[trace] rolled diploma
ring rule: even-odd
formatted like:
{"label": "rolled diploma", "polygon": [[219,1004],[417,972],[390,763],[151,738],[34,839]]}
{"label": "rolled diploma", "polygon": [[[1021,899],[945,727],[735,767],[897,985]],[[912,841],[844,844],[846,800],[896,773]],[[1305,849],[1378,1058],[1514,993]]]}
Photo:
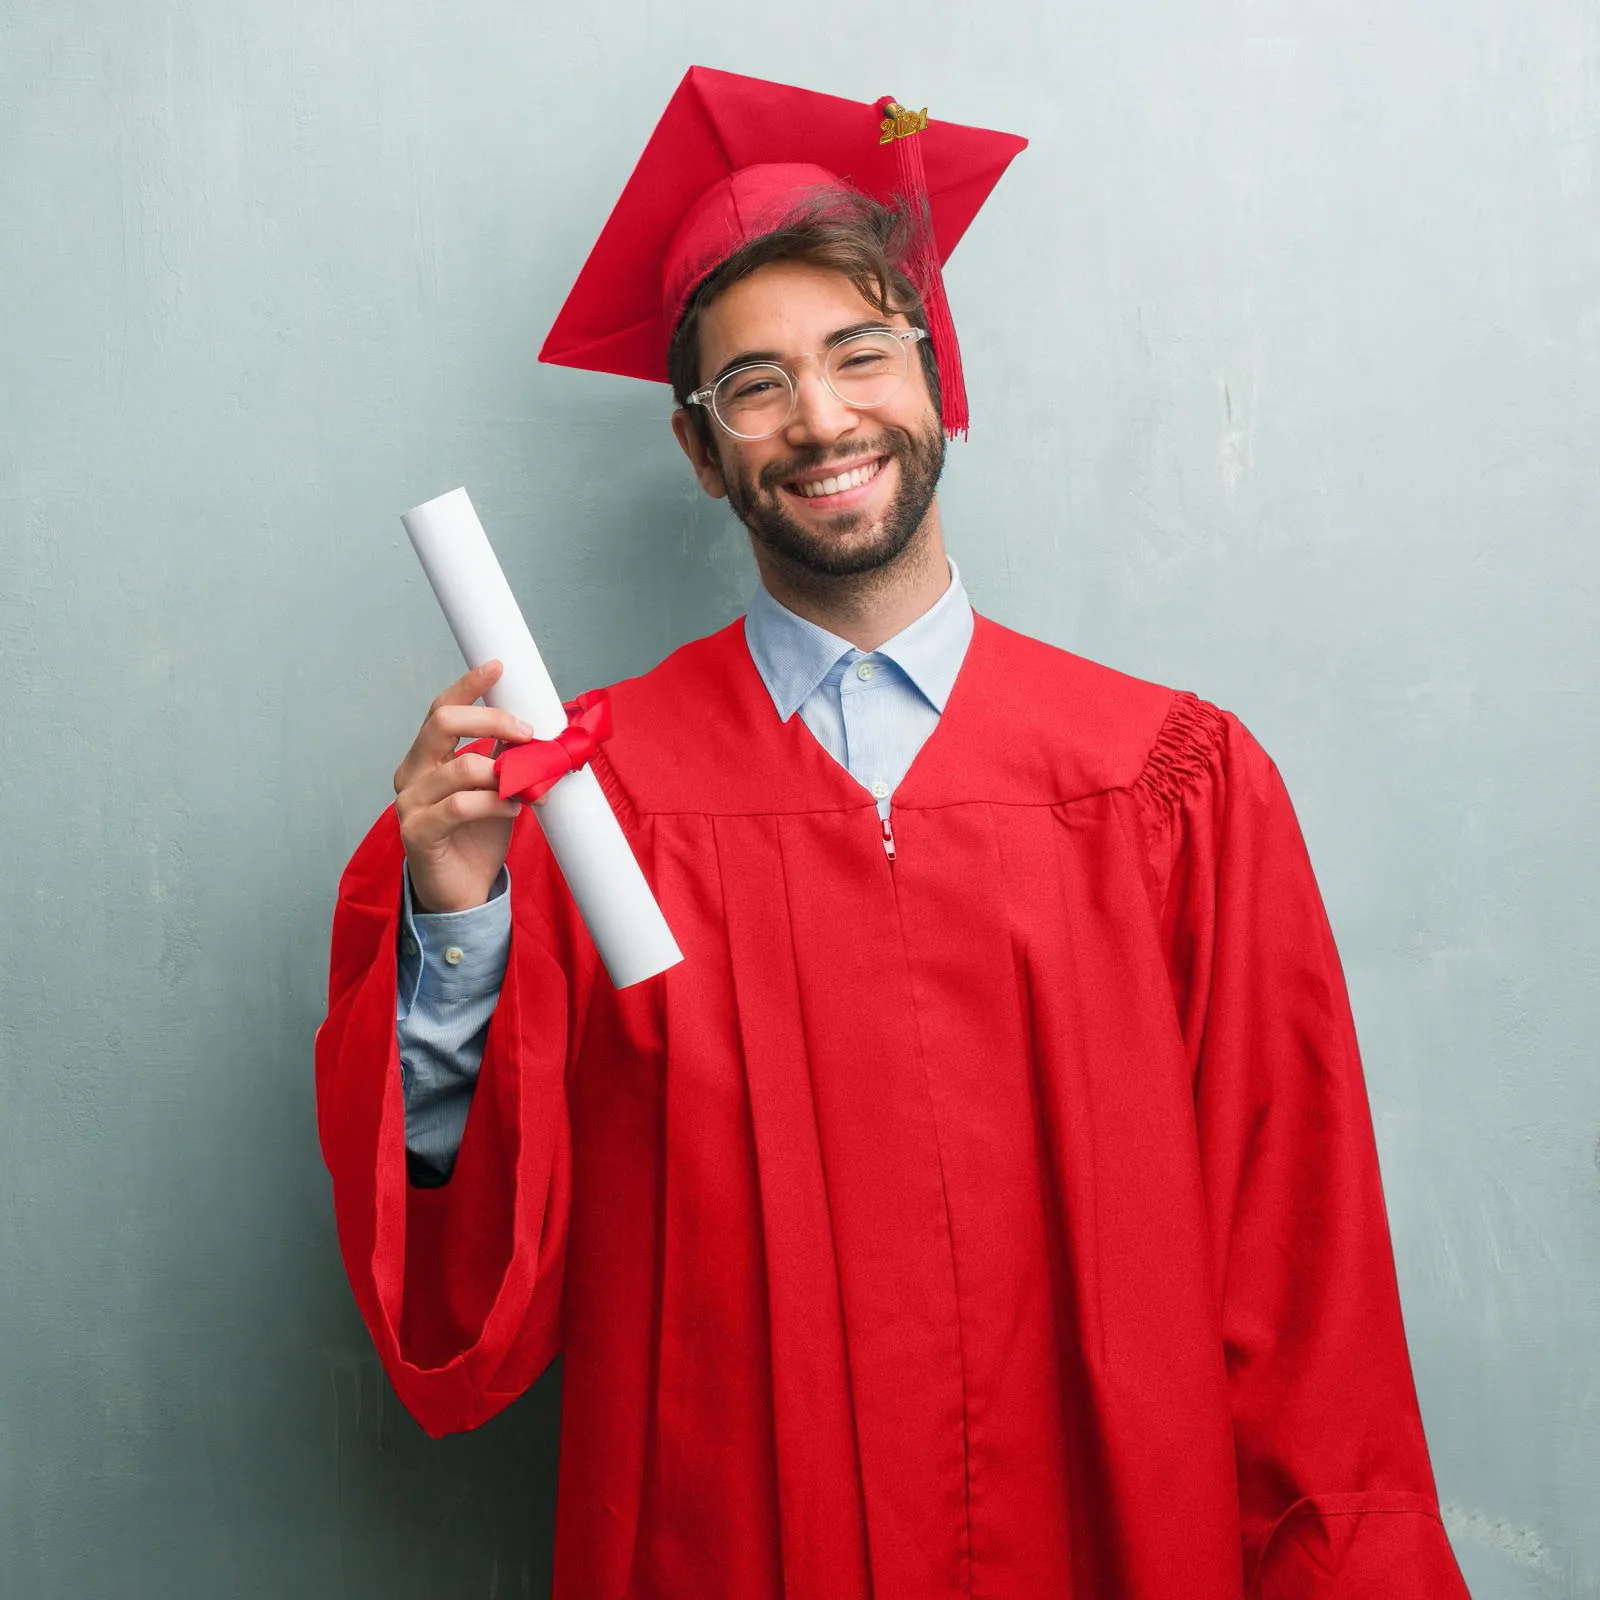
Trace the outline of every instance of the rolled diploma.
{"label": "rolled diploma", "polygon": [[[455,489],[403,513],[401,519],[469,669],[498,657],[504,671],[483,699],[528,723],[540,739],[553,739],[568,723],[567,714],[464,487]],[[595,775],[587,765],[557,781],[534,812],[615,988],[621,989],[656,975],[683,958]]]}

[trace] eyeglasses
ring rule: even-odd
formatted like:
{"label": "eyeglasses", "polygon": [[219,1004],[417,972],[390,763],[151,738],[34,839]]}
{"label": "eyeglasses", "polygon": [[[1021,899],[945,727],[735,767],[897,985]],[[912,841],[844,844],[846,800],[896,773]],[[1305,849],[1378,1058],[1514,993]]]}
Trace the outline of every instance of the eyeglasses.
{"label": "eyeglasses", "polygon": [[[818,352],[809,352],[800,360],[822,358],[822,379],[830,393],[847,406],[866,410],[885,404],[900,387],[907,373],[910,347],[928,336],[927,330],[883,328],[852,334]],[[687,397],[686,404],[707,406],[720,426],[733,437],[757,441],[774,435],[789,422],[798,405],[798,382],[788,366],[773,362],[758,362],[736,367]]]}

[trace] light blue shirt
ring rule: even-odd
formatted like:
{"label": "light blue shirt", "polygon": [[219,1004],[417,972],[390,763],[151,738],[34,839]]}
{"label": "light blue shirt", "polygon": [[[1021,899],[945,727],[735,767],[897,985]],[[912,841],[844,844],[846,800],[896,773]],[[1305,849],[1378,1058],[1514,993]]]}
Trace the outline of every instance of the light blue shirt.
{"label": "light blue shirt", "polygon": [[[745,637],[753,661],[783,722],[797,713],[825,750],[875,798],[879,815],[888,817],[892,796],[943,711],[973,634],[973,612],[953,560],[948,585],[938,602],[895,636],[869,653],[793,613],[758,586],[745,619]],[[415,914],[404,870],[397,994],[397,1019],[409,1170],[414,1184],[438,1184],[448,1179],[460,1142],[488,1028],[503,978],[510,940],[509,870],[503,868],[485,905],[454,913]]]}
{"label": "light blue shirt", "polygon": [[782,606],[764,587],[758,588],[745,619],[745,634],[751,656],[783,722],[797,713],[822,746],[875,798],[880,816],[888,817],[892,795],[943,711],[973,632],[973,612],[952,560],[949,584],[937,603],[875,651],[865,652]]}

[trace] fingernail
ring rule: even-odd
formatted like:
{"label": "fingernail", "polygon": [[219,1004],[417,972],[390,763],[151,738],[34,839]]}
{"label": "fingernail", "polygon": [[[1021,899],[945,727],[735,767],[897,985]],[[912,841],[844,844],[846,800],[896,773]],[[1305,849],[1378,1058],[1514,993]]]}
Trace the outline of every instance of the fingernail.
{"label": "fingernail", "polygon": [[517,719],[514,723],[514,727],[519,737],[526,740],[534,737],[534,731],[531,726]]}

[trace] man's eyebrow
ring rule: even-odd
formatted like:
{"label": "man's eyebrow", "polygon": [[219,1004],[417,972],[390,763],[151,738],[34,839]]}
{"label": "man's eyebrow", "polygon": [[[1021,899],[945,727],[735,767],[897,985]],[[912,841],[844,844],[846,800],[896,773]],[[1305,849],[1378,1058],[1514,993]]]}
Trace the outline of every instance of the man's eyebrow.
{"label": "man's eyebrow", "polygon": [[888,323],[881,319],[873,319],[853,324],[835,331],[828,335],[824,341],[824,349],[845,339],[863,333],[873,331],[882,331],[889,327]]}
{"label": "man's eyebrow", "polygon": [[713,385],[729,372],[744,366],[759,363],[779,364],[783,358],[778,352],[767,350],[759,351],[751,350],[742,352],[727,360],[707,382]]}
{"label": "man's eyebrow", "polygon": [[[780,353],[772,350],[745,350],[727,360],[707,382],[713,385],[729,372],[743,366],[760,363],[782,364],[783,358]],[[864,332],[884,330],[889,325],[880,318],[854,323],[833,331],[824,338],[823,345],[825,349],[842,340]]]}

